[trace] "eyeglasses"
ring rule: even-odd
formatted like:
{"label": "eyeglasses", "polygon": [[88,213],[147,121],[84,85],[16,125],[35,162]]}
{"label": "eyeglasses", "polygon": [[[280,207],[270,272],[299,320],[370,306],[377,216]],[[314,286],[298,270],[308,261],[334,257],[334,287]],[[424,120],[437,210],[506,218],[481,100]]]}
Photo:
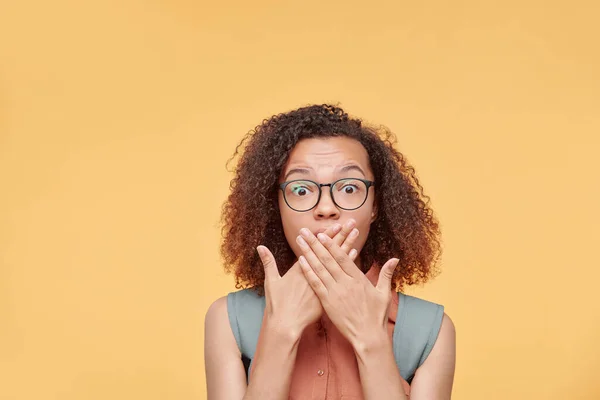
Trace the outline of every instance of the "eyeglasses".
{"label": "eyeglasses", "polygon": [[286,204],[292,209],[299,212],[306,212],[316,207],[320,200],[322,187],[329,186],[331,198],[336,206],[341,209],[348,210],[354,210],[359,208],[366,202],[370,188],[375,182],[358,178],[343,178],[332,183],[324,184],[320,184],[310,180],[293,180],[280,184]]}

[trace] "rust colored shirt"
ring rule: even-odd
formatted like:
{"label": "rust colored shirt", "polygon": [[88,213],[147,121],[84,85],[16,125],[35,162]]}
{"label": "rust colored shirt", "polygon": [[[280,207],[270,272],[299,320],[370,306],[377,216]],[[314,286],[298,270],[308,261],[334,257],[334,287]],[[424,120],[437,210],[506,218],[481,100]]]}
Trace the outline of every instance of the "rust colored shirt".
{"label": "rust colored shirt", "polygon": [[[306,328],[300,340],[291,383],[289,400],[328,400],[332,399],[359,400],[364,399],[357,361],[354,351],[351,345],[329,319],[325,313],[320,322]],[[394,328],[398,306],[398,294],[394,291],[388,312],[388,333],[391,341]],[[378,279],[379,269],[372,268],[365,276],[375,285]],[[409,395],[410,387],[407,382],[403,380],[403,386],[406,394]]]}

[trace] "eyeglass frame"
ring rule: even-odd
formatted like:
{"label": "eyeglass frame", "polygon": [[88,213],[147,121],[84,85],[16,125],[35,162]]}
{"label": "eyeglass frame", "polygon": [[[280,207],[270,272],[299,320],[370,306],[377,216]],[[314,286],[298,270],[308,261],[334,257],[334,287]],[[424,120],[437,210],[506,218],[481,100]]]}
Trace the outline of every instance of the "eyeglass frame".
{"label": "eyeglass frame", "polygon": [[[314,181],[307,179],[297,179],[289,181],[284,182],[279,185],[279,188],[282,192],[283,197],[286,204],[289,208],[297,212],[308,212],[317,207],[320,201],[322,194],[322,188],[328,186],[329,186],[330,196],[334,204],[339,208],[348,211],[352,211],[358,209],[364,205],[368,198],[369,192],[370,187],[374,187],[376,181],[372,181],[360,178],[342,178],[330,183],[318,183]],[[308,209],[304,210],[298,210],[290,206],[287,200],[285,193],[285,189],[289,184],[295,182],[307,182],[314,183],[319,189],[318,197],[316,202],[314,206]],[[364,183],[366,187],[366,194],[365,198],[361,204],[357,207],[348,209],[340,206],[335,200],[333,193],[333,189],[334,185],[341,181],[345,180],[356,180],[360,181]]]}

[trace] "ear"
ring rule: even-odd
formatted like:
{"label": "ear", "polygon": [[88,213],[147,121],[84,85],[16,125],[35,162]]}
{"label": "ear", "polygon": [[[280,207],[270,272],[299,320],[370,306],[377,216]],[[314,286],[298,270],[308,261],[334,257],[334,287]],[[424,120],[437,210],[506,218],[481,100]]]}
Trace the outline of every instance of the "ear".
{"label": "ear", "polygon": [[378,210],[377,205],[378,204],[374,203],[371,217],[371,223],[373,223],[376,219],[378,215]]}

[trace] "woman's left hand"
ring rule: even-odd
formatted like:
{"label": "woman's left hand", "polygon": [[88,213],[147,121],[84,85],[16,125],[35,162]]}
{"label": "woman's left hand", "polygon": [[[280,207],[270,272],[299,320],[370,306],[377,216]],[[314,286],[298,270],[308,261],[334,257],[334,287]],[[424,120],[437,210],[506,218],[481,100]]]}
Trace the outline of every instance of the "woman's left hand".
{"label": "woman's left hand", "polygon": [[388,260],[381,269],[377,285],[373,285],[347,254],[326,235],[320,234],[316,237],[307,229],[302,229],[300,235],[297,240],[303,253],[299,260],[304,275],[321,302],[324,310],[338,329],[352,345],[356,351],[368,350],[387,342],[388,336],[387,330],[388,308],[391,298],[391,279],[395,268],[399,260],[395,258]]}

